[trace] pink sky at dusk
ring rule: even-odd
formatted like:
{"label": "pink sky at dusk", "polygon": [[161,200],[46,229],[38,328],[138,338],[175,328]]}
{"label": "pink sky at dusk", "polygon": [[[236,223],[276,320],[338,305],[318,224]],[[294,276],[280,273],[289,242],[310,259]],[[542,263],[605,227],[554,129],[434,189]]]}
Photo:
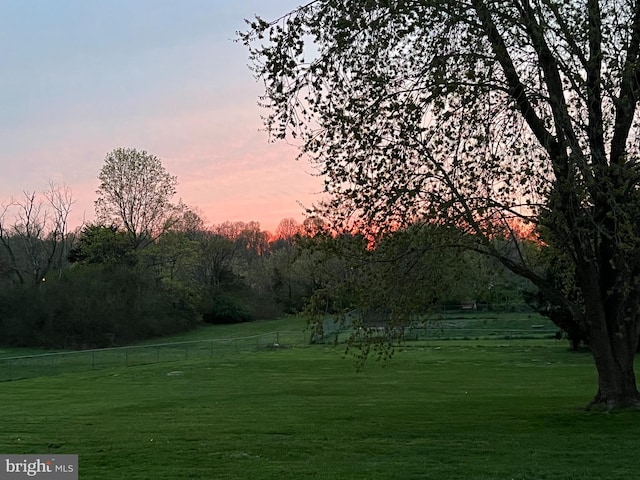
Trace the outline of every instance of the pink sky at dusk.
{"label": "pink sky at dusk", "polygon": [[0,3],[0,53],[5,73],[0,80],[0,199],[3,203],[28,191],[44,191],[51,181],[71,188],[75,202],[69,223],[72,228],[94,218],[93,205],[98,175],[107,152],[119,147],[137,148],[158,156],[169,173],[178,177],[178,199],[202,213],[208,225],[228,221],[258,221],[265,230],[274,231],[280,220],[290,217],[303,221],[303,207],[321,199],[322,182],[308,163],[295,161],[297,150],[283,143],[270,144],[259,115],[266,113],[256,105],[261,88],[247,67],[248,55],[243,45],[232,42],[236,31],[245,29],[243,19],[257,14],[271,19],[296,7],[297,1],[214,0],[85,2],[81,0],[35,1],[8,0]]}

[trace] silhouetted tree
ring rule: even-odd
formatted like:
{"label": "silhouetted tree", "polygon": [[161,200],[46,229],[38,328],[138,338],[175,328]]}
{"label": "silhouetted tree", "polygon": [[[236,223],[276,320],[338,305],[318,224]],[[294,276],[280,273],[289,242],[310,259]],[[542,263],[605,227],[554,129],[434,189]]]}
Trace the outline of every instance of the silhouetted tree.
{"label": "silhouetted tree", "polygon": [[[640,91],[640,2],[627,0],[566,2],[521,0],[459,2],[455,0],[391,1],[318,0],[309,2],[272,23],[257,18],[241,37],[250,47],[257,75],[267,88],[262,103],[271,109],[265,124],[277,139],[296,134],[303,152],[318,166],[331,199],[324,210],[375,228],[403,226],[419,218],[465,230],[474,242],[468,247],[499,259],[505,266],[534,283],[551,302],[569,311],[571,320],[587,332],[598,375],[598,389],[592,407],[640,406],[633,364],[640,331],[640,160],[638,105]],[[533,269],[515,247],[502,252],[491,239],[509,229],[514,217],[534,223],[543,241],[571,262],[568,271],[580,293],[578,303]]]}

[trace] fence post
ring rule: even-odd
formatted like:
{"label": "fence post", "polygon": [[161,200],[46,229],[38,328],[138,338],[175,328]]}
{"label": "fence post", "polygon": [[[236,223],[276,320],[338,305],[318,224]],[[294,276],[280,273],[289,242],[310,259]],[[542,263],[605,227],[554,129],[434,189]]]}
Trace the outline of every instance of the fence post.
{"label": "fence post", "polygon": [[95,351],[92,351],[92,355],[91,360],[92,369],[95,369]]}

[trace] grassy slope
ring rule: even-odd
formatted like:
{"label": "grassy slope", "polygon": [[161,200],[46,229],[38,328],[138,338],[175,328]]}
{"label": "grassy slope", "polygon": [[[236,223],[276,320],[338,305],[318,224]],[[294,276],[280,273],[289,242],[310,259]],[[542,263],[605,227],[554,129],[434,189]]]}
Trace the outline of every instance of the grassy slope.
{"label": "grassy slope", "polygon": [[[430,317],[429,328],[432,335],[439,336],[461,338],[465,336],[472,338],[478,336],[487,336],[492,329],[517,329],[521,331],[529,331],[533,334],[539,334],[539,331],[531,328],[533,324],[544,325],[545,329],[554,329],[553,325],[546,318],[536,314],[524,313],[493,313],[480,312],[476,313],[452,313],[444,315],[437,314]],[[225,338],[247,337],[275,332],[287,332],[294,343],[306,343],[309,333],[309,328],[305,318],[296,316],[288,316],[277,319],[226,325],[208,325],[204,324],[190,331],[166,337],[154,338],[139,343],[136,345],[152,345],[176,342],[195,341]],[[24,348],[0,347],[0,358],[51,353],[55,351],[39,348]],[[449,328],[453,326],[460,327],[440,334],[439,330]]]}
{"label": "grassy slope", "polygon": [[594,394],[595,373],[588,355],[569,353],[564,344],[548,341],[505,345],[468,341],[405,349],[385,366],[372,362],[362,374],[354,372],[354,363],[330,348],[318,347],[241,354],[237,356],[105,370],[0,384],[3,406],[0,451],[7,453],[79,453],[81,478],[100,479],[392,479],[548,479],[634,478],[639,450],[640,423],[635,413],[589,414],[578,409]]}
{"label": "grassy slope", "polygon": [[[278,331],[303,332],[307,327],[306,319],[299,317],[290,316],[272,320],[258,321],[240,324],[220,325],[208,325],[204,324],[192,330],[171,336],[154,338],[138,343],[138,345],[162,344],[176,342],[205,340],[221,338],[231,338],[265,334]],[[56,352],[56,350],[49,350],[41,348],[28,348],[0,347],[0,358],[31,355]]]}
{"label": "grassy slope", "polygon": [[307,327],[307,323],[305,318],[296,316],[288,316],[272,320],[268,320],[256,321],[238,324],[220,325],[203,325],[191,331],[169,337],[164,337],[160,339],[153,339],[143,342],[143,344],[188,341],[194,341],[218,338],[231,338],[265,334],[273,332],[282,331],[303,332]]}

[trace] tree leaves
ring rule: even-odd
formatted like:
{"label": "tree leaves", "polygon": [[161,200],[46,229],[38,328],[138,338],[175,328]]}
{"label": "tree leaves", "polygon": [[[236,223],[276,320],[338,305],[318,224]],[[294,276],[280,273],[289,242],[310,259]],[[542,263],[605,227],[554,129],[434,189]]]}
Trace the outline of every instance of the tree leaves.
{"label": "tree leaves", "polygon": [[97,191],[98,196],[95,205],[98,221],[107,226],[114,225],[124,229],[130,237],[132,244],[135,248],[146,245],[171,225],[180,207],[172,204],[171,200],[176,192],[177,178],[167,173],[158,158],[146,152],[133,149],[118,148],[108,154],[98,177],[101,183]]}

